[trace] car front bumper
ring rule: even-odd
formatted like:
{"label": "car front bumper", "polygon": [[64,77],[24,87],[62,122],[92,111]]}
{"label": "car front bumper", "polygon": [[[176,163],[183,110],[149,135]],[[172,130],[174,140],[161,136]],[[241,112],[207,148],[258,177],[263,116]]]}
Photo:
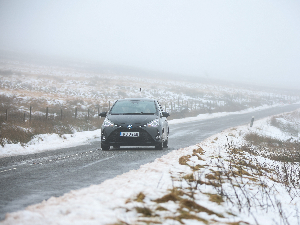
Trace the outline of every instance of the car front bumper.
{"label": "car front bumper", "polygon": [[[120,146],[154,146],[162,142],[161,132],[156,128],[149,127],[145,128],[144,127],[138,128],[134,128],[130,129],[126,128],[114,128],[106,127],[106,128],[102,130],[101,143],[106,145],[115,146],[113,145]],[[140,136],[136,137],[124,137],[119,134],[122,132],[138,132]]]}

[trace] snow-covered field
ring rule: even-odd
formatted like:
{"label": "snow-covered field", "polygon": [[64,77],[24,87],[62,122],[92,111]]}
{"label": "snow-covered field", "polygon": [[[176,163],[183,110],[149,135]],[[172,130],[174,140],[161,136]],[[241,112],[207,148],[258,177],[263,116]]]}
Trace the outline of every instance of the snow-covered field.
{"label": "snow-covered field", "polygon": [[[125,76],[119,71],[115,72],[103,70],[97,72],[84,64],[73,66],[56,66],[42,65],[0,58],[0,147],[21,142],[21,146],[6,147],[6,153],[21,152],[28,154],[34,147],[27,147],[37,142],[46,143],[41,140],[52,139],[55,148],[58,139],[55,134],[50,137],[48,133],[57,133],[64,140],[61,146],[65,147],[72,143],[76,144],[80,135],[94,135],[93,133],[74,133],[78,131],[88,131],[95,130],[96,137],[102,121],[99,117],[99,111],[107,111],[117,99],[137,97],[144,97],[158,99],[163,109],[171,114],[170,118],[176,123],[175,119],[189,117],[190,121],[203,118],[220,116],[265,107],[270,107],[299,102],[300,98],[297,92],[290,90],[282,90],[228,83],[202,78],[184,77],[177,77],[169,74],[159,75],[153,72],[132,75],[127,72]],[[38,146],[41,151],[46,149],[42,146]],[[74,143],[71,136],[76,136]],[[91,137],[84,136],[85,140]]]}
{"label": "snow-covered field", "polygon": [[[72,191],[60,197],[53,197],[46,201],[28,207],[23,211],[7,214],[6,219],[0,224],[98,224],[210,224],[300,224],[299,212],[300,202],[300,177],[299,162],[294,163],[277,161],[251,153],[249,145],[244,139],[246,134],[253,133],[287,141],[290,134],[272,125],[274,117],[255,121],[253,128],[247,125],[229,129],[215,135],[196,145],[173,151],[151,163],[143,165],[137,170],[133,170],[97,185],[82,189]],[[282,125],[292,124],[293,128],[298,128],[300,119],[300,109],[292,114],[285,114],[274,118]],[[297,134],[293,134],[294,141],[299,141],[299,128]],[[188,121],[190,119],[184,119],[180,122]],[[249,146],[245,150],[242,146]]]}
{"label": "snow-covered field", "polygon": [[[16,61],[0,59],[0,94],[14,98],[11,104],[15,105],[19,105],[18,111],[28,113],[30,104],[34,104],[34,112],[39,111],[44,112],[46,105],[51,108],[60,107],[74,108],[75,107],[82,111],[99,107],[102,108],[108,107],[109,102],[113,103],[117,99],[136,97],[145,97],[157,99],[168,112],[189,108],[191,110],[207,109],[214,111],[237,111],[240,109],[255,107],[266,104],[271,105],[282,103],[291,103],[299,100],[298,94],[281,90],[271,89],[265,90],[259,87],[244,87],[234,84],[224,84],[209,82],[189,80],[184,81],[171,79],[144,77],[92,72],[77,68],[50,66],[44,66]],[[60,114],[58,108],[56,114]]]}

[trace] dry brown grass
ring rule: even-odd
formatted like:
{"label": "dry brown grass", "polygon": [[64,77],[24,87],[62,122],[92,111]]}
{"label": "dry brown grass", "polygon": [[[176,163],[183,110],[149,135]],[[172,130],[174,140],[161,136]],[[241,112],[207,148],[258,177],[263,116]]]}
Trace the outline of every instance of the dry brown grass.
{"label": "dry brown grass", "polygon": [[172,217],[168,217],[165,219],[170,219],[175,220],[181,223],[181,224],[185,224],[183,220],[195,220],[201,222],[205,224],[208,224],[208,221],[198,216],[187,211],[182,210],[178,212],[181,213],[177,216]]}
{"label": "dry brown grass", "polygon": [[300,162],[300,144],[298,140],[292,141],[283,141],[276,139],[268,137],[262,136],[256,133],[250,133],[245,136],[245,140],[249,142],[249,146],[243,146],[243,150],[248,152],[249,153],[262,156],[273,160],[284,162]]}
{"label": "dry brown grass", "polygon": [[223,197],[220,195],[216,194],[212,194],[208,193],[209,197],[209,201],[214,202],[220,205],[220,204],[224,202]]}
{"label": "dry brown grass", "polygon": [[[285,185],[286,189],[290,194],[291,198],[300,197],[300,192],[294,191],[290,189],[291,187],[300,189],[300,186],[295,185],[291,179],[290,171],[287,166],[280,169],[272,167],[250,157],[242,148],[234,147],[228,142],[226,151],[229,157],[222,157],[218,156],[214,157],[215,164],[205,167],[189,166],[192,162],[192,155],[181,156],[178,160],[181,165],[186,165],[193,169],[194,173],[182,174],[182,180],[188,184],[189,187],[175,186],[160,198],[152,199],[151,204],[145,202],[140,200],[145,198],[144,194],[139,193],[134,200],[128,201],[132,204],[136,202],[144,206],[134,207],[133,210],[137,211],[143,218],[150,217],[153,225],[154,222],[159,224],[166,220],[173,220],[183,224],[188,220],[195,220],[205,224],[218,224],[222,218],[223,223],[233,225],[250,224],[244,221],[230,222],[226,223],[223,219],[229,217],[237,217],[236,213],[229,211],[225,213],[221,214],[217,212],[212,208],[208,208],[201,205],[201,199],[197,199],[197,195],[201,193],[207,195],[212,203],[221,206],[225,203],[235,205],[240,212],[249,213],[255,218],[252,212],[257,211],[267,212],[270,207],[281,212],[280,217],[288,224],[288,219],[280,207],[280,204],[276,198],[271,196],[270,192],[277,192],[276,188],[267,184],[264,180],[266,177],[275,182],[279,182]],[[164,206],[164,204],[171,201],[178,206],[175,213]],[[201,147],[193,151],[194,156],[204,155],[205,152]],[[204,193],[205,186],[213,187],[216,193]],[[203,219],[198,213],[204,213],[208,215],[214,215],[213,219]],[[139,217],[136,221],[143,221],[147,224],[152,224],[145,221],[150,221]],[[256,185],[256,192],[251,191]],[[165,216],[161,216],[162,211]]]}
{"label": "dry brown grass", "polygon": [[150,217],[154,216],[152,210],[146,207],[135,207],[135,210],[139,213],[146,217]]}
{"label": "dry brown grass", "polygon": [[174,201],[172,202],[180,201],[180,199],[179,195],[173,192],[172,192],[168,194],[167,194],[164,196],[155,200],[153,200],[154,202],[161,203],[165,203],[169,201]]}
{"label": "dry brown grass", "polygon": [[183,156],[179,158],[179,164],[183,165],[187,165],[187,162],[190,160],[188,159],[192,156]]}
{"label": "dry brown grass", "polygon": [[135,201],[140,202],[144,202],[145,196],[141,191],[137,196],[135,200]]}
{"label": "dry brown grass", "polygon": [[67,134],[71,134],[75,131],[95,130],[100,128],[103,121],[103,119],[97,118],[89,118],[91,119],[82,118],[74,119],[76,118],[56,119],[51,119],[51,118],[47,120],[43,117],[36,117],[30,121],[22,121],[2,120],[0,131],[0,143],[3,147],[7,143],[20,143],[24,145],[30,141],[35,135],[42,134],[48,134],[55,133],[60,135]]}

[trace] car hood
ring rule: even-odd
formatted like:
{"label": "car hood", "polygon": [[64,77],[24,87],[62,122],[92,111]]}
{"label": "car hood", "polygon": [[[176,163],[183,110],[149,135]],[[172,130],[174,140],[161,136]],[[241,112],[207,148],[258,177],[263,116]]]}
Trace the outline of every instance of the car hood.
{"label": "car hood", "polygon": [[145,125],[149,122],[159,117],[156,115],[112,115],[110,114],[106,117],[116,125],[122,126],[126,125],[130,125],[137,126]]}

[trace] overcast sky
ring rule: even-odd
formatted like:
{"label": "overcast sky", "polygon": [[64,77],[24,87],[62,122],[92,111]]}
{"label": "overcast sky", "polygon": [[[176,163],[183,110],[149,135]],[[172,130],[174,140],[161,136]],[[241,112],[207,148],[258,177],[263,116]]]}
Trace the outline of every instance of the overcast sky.
{"label": "overcast sky", "polygon": [[249,81],[266,84],[273,83],[300,89],[300,0],[168,0],[81,0],[0,0],[0,49],[34,53],[87,60],[92,60],[97,62],[118,64],[168,72],[222,79]]}

